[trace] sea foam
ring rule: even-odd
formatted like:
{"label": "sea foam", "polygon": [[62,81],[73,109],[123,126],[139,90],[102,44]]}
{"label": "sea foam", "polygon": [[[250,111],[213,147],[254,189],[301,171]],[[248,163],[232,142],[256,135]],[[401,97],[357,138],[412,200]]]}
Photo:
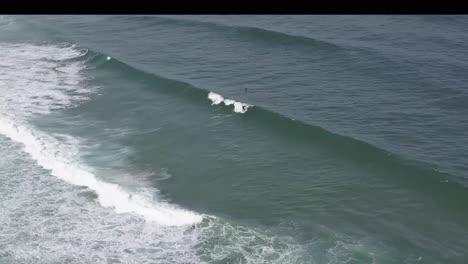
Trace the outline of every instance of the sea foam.
{"label": "sea foam", "polygon": [[223,103],[227,106],[233,105],[234,107],[234,112],[239,113],[245,113],[249,110],[247,109],[253,106],[248,104],[247,104],[230,99],[227,99],[220,95],[212,92],[209,92],[208,97],[208,99],[212,101],[212,105],[218,105],[222,103]]}
{"label": "sea foam", "polygon": [[54,111],[74,106],[88,99],[89,95],[93,93],[93,88],[82,84],[85,79],[84,75],[85,65],[80,61],[69,60],[83,56],[83,50],[79,50],[72,46],[64,47],[53,45],[40,45],[0,43],[0,51],[3,55],[0,65],[2,69],[0,73],[0,91],[2,95],[0,99],[0,133],[13,141],[23,145],[23,150],[39,165],[50,172],[50,174],[59,178],[70,184],[87,187],[95,192],[100,206],[113,208],[117,213],[131,213],[165,226],[177,226],[197,223],[202,220],[202,216],[193,212],[185,210],[153,198],[149,199],[142,194],[130,192],[120,185],[103,181],[94,175],[79,159],[79,146],[76,139],[69,143],[59,140],[53,135],[36,129],[30,125],[29,119],[34,116],[47,114]]}

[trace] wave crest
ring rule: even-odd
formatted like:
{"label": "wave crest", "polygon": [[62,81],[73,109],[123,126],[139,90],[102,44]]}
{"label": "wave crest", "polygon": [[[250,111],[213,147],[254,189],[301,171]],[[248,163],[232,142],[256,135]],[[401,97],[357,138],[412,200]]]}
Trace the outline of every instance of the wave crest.
{"label": "wave crest", "polygon": [[212,105],[218,105],[222,103],[223,103],[227,106],[233,105],[234,107],[234,112],[239,113],[246,113],[251,106],[252,108],[252,105],[247,104],[230,99],[226,99],[222,96],[218,94],[211,92],[209,92],[208,97],[208,99],[212,101]]}
{"label": "wave crest", "polygon": [[202,219],[202,216],[187,210],[177,208],[173,206],[160,201],[155,205],[141,194],[130,193],[117,184],[110,183],[99,180],[96,176],[82,166],[77,162],[66,156],[65,153],[69,153],[78,152],[69,149],[77,146],[67,146],[57,142],[50,136],[45,135],[37,136],[42,133],[34,131],[26,125],[19,125],[5,118],[0,117],[0,133],[14,141],[24,145],[24,151],[29,154],[36,163],[45,169],[50,170],[50,174],[59,178],[71,184],[79,186],[84,186],[96,192],[100,204],[105,207],[111,207],[118,213],[133,213],[143,217],[147,220],[152,221],[165,226],[176,226],[199,223]]}

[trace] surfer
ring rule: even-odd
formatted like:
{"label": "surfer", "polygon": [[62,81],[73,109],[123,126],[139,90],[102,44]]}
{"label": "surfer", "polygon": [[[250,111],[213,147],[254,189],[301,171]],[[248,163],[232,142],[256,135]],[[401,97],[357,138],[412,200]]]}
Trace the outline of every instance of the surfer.
{"label": "surfer", "polygon": [[245,88],[245,93],[247,93],[248,89],[249,88]]}

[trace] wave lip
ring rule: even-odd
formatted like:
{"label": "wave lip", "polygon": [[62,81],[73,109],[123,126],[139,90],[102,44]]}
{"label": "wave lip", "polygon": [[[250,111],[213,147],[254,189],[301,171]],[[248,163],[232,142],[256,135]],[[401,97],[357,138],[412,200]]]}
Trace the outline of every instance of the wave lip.
{"label": "wave lip", "polygon": [[209,92],[208,97],[208,99],[212,101],[212,105],[218,105],[222,103],[223,103],[227,106],[233,105],[234,107],[234,112],[239,113],[245,113],[249,110],[247,109],[253,106],[252,105],[247,104],[230,99],[226,99],[222,96],[218,94],[211,92]]}

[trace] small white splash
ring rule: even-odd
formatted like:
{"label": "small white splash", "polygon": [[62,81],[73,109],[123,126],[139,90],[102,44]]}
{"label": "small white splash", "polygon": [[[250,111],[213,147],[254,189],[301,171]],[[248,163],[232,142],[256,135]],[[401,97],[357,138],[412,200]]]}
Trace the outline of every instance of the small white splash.
{"label": "small white splash", "polygon": [[214,93],[210,92],[208,95],[208,100],[209,98],[212,102],[212,105],[217,105],[224,101],[224,99],[221,95]]}
{"label": "small white splash", "polygon": [[111,57],[110,56],[107,56],[106,60],[109,60],[107,61],[111,60]]}
{"label": "small white splash", "polygon": [[244,113],[246,112],[248,107],[247,105],[240,102],[235,102],[234,105],[234,111],[238,113]]}
{"label": "small white splash", "polygon": [[222,96],[218,94],[211,92],[208,95],[208,99],[212,101],[212,105],[217,105],[223,102],[227,106],[234,105],[234,112],[239,113],[244,113],[248,111],[248,108],[252,106],[253,105],[250,105],[230,99],[226,99]]}
{"label": "small white splash", "polygon": [[420,257],[419,255],[418,261],[421,261],[422,259],[421,255]]}

